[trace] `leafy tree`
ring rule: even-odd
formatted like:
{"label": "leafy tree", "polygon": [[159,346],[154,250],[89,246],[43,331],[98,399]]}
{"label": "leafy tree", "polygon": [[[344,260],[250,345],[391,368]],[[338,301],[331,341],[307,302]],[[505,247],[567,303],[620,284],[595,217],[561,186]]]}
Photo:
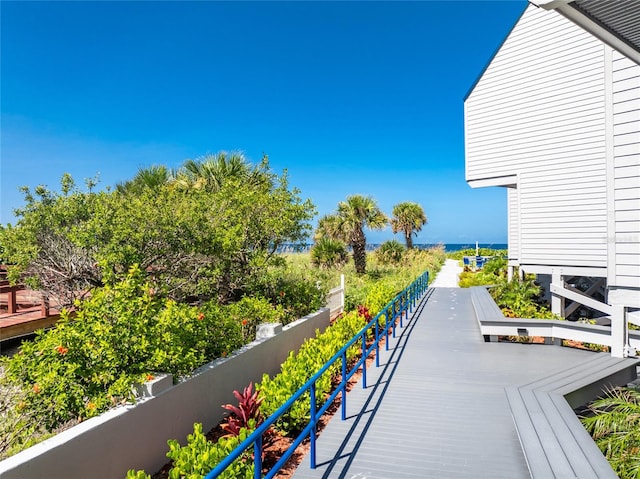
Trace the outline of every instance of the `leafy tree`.
{"label": "leafy tree", "polygon": [[366,270],[366,238],[364,232],[365,227],[378,230],[384,228],[388,222],[387,218],[377,205],[373,198],[360,195],[353,195],[338,204],[337,214],[323,218],[320,225],[323,229],[324,233],[336,240],[343,241],[351,246],[355,269],[358,274],[364,274]]}
{"label": "leafy tree", "polygon": [[316,211],[310,201],[300,199],[298,190],[289,188],[287,176],[274,174],[264,160],[260,167],[260,181],[246,182],[244,178],[228,178],[214,192],[202,188],[180,189],[168,185],[151,188],[133,188],[125,195],[115,192],[80,192],[67,175],[61,195],[38,186],[34,194],[25,189],[26,207],[21,211],[17,226],[2,231],[0,242],[6,249],[7,260],[15,265],[12,269],[13,279],[29,280],[35,287],[57,293],[68,304],[91,288],[118,281],[136,264],[172,299],[197,303],[213,297],[224,303],[241,298],[252,277],[277,260],[275,250],[284,242],[302,242],[310,234],[308,222]]}
{"label": "leafy tree", "polygon": [[419,204],[411,202],[403,202],[394,206],[392,213],[391,224],[393,233],[403,232],[407,249],[413,249],[412,236],[417,234],[427,222],[427,218],[423,209]]}
{"label": "leafy tree", "polygon": [[25,198],[25,206],[15,211],[18,221],[16,226],[9,225],[0,232],[0,244],[4,251],[5,260],[9,265],[9,279],[13,282],[23,281],[35,289],[41,290],[46,294],[55,296],[64,304],[71,304],[93,287],[102,285],[102,273],[96,262],[96,245],[81,245],[76,239],[78,233],[95,214],[97,204],[105,197],[106,193],[94,193],[92,190],[96,183],[94,180],[86,180],[87,192],[81,192],[69,174],[64,174],[61,180],[61,193],[54,193],[41,184],[32,191],[26,187],[21,188]]}

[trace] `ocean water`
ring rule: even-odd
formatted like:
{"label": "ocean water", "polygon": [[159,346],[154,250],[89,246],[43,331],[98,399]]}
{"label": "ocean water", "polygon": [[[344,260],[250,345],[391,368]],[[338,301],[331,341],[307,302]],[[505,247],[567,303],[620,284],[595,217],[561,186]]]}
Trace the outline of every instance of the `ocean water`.
{"label": "ocean water", "polygon": [[[449,253],[466,249],[475,249],[476,246],[475,243],[471,244],[467,243],[444,243],[445,251]],[[478,243],[478,248],[501,249],[507,249],[509,245],[501,243]],[[415,247],[422,249],[427,249],[439,245],[431,244],[416,244]]]}
{"label": "ocean water", "polygon": [[[285,244],[278,248],[278,252],[286,253],[297,252],[308,252],[313,245],[312,244],[300,245]],[[475,243],[445,243],[444,245],[446,253],[467,249],[475,249],[476,245]],[[509,245],[501,243],[479,243],[478,248],[503,249],[507,249]],[[414,247],[418,249],[428,249],[441,244],[414,244]],[[371,243],[367,245],[367,251],[374,251],[381,245],[376,243]]]}

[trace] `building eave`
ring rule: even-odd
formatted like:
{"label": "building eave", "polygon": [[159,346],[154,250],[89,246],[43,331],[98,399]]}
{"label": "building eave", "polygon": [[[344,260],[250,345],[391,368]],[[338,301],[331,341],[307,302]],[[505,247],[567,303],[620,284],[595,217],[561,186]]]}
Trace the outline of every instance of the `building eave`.
{"label": "building eave", "polygon": [[628,0],[624,2],[611,2],[607,0],[529,0],[533,5],[549,10],[554,10],[598,38],[636,63],[640,65],[640,36],[628,37],[618,25],[618,21],[634,22],[636,17],[640,22],[640,0]]}

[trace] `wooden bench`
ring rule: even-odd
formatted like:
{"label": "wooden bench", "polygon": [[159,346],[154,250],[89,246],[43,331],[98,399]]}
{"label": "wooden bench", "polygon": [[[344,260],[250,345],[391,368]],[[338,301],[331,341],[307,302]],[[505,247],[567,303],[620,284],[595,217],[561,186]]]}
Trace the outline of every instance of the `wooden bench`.
{"label": "wooden bench", "polygon": [[532,478],[616,478],[617,476],[574,412],[574,408],[584,405],[602,394],[609,388],[625,385],[637,378],[637,366],[640,360],[615,358],[605,353],[594,353],[593,357],[576,366],[562,369],[556,373],[531,383],[505,388],[514,421]]}
{"label": "wooden bench", "polygon": [[[485,287],[470,287],[472,304],[476,313],[476,317],[480,328],[482,331],[482,323],[489,321],[500,321],[506,319],[502,312],[488,292]],[[498,338],[497,335],[484,335],[485,341],[497,342]]]}

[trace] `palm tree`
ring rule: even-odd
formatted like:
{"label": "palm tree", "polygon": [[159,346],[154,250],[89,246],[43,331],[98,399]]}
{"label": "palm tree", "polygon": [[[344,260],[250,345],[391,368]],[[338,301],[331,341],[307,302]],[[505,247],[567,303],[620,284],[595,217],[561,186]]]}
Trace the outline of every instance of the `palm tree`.
{"label": "palm tree", "polygon": [[393,233],[402,232],[404,235],[407,249],[413,249],[412,236],[417,234],[427,222],[427,218],[423,209],[419,204],[411,202],[403,202],[394,206],[392,213],[393,217],[391,223]]}
{"label": "palm tree", "polygon": [[173,181],[174,173],[164,165],[153,165],[146,168],[140,168],[136,174],[132,179],[125,182],[116,184],[116,191],[124,194],[129,193],[139,193],[145,189],[155,189],[167,185]]}
{"label": "palm tree", "polygon": [[187,159],[177,174],[177,182],[180,187],[202,189],[213,192],[221,189],[224,183],[230,179],[239,179],[251,184],[256,184],[267,179],[265,167],[266,157],[260,167],[255,167],[248,163],[242,153],[236,152],[229,153],[221,152],[214,155],[208,155],[200,160]]}
{"label": "palm tree", "polygon": [[389,221],[372,198],[359,195],[353,195],[338,204],[337,214],[322,218],[319,226],[328,236],[348,243],[351,247],[356,272],[362,275],[366,270],[366,238],[364,232],[365,226],[371,229],[383,229]]}
{"label": "palm tree", "polygon": [[317,242],[326,237],[345,243],[348,243],[348,237],[340,232],[340,221],[337,215],[325,215],[318,220],[318,225],[314,233],[314,241]]}

